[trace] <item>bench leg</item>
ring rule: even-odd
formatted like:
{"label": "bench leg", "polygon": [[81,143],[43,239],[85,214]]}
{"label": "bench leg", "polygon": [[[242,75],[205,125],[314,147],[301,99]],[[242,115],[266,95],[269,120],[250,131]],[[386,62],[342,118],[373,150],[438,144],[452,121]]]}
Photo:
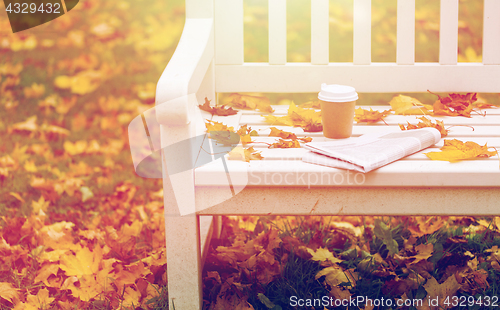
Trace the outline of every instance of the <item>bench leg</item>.
{"label": "bench leg", "polygon": [[177,174],[171,179],[166,173],[164,168],[163,175],[164,200],[165,204],[165,225],[167,269],[169,308],[170,310],[189,309],[201,309],[202,303],[202,286],[201,271],[202,273],[200,246],[200,227],[199,216],[194,214],[180,216],[179,209],[190,210],[194,210],[194,184],[192,178],[192,171],[181,172]]}
{"label": "bench leg", "polygon": [[166,229],[167,259],[168,292],[169,298],[169,309],[173,310],[186,309],[201,309],[202,301],[201,273],[202,269],[200,255],[199,222],[199,216],[191,216],[179,217],[168,215],[165,220]]}

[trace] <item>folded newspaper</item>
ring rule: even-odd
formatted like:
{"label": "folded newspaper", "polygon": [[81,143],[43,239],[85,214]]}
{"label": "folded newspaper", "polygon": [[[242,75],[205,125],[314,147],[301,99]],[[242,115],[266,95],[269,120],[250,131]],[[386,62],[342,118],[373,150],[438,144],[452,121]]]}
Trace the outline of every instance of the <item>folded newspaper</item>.
{"label": "folded newspaper", "polygon": [[301,159],[305,162],[332,167],[358,171],[365,173],[386,165],[414,153],[431,146],[440,141],[441,135],[437,129],[433,128],[422,128],[413,130],[372,134],[366,134],[357,138],[349,138],[344,140],[340,140],[321,142],[311,142],[304,145],[305,149],[311,150]]}

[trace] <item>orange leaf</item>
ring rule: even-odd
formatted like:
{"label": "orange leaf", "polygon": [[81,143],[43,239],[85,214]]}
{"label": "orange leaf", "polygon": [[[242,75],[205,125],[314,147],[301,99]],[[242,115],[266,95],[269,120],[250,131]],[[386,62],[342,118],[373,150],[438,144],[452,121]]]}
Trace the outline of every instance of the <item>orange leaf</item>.
{"label": "orange leaf", "polygon": [[378,111],[373,111],[370,107],[370,111],[360,108],[356,108],[355,113],[354,120],[359,123],[362,122],[373,123],[377,122],[381,120],[383,121],[383,118],[390,114],[391,114],[391,109],[380,112]]}
{"label": "orange leaf", "polygon": [[0,282],[0,297],[5,299],[9,301],[9,302],[13,302],[19,299],[19,293],[17,289],[13,287],[11,283],[5,282]]}
{"label": "orange leaf", "polygon": [[50,303],[56,299],[53,297],[49,297],[49,293],[48,289],[44,288],[38,291],[37,295],[34,295],[28,294],[26,298],[27,300],[27,304],[31,305],[32,306],[36,308],[34,309],[44,309],[49,308]]}
{"label": "orange leaf", "polygon": [[299,141],[297,140],[287,140],[279,139],[278,142],[274,143],[269,146],[269,148],[300,148],[301,146]]}
{"label": "orange leaf", "polygon": [[427,127],[431,127],[435,128],[440,131],[441,135],[441,137],[443,137],[447,136],[448,132],[449,131],[444,128],[444,124],[443,121],[437,120],[436,119],[436,123],[431,123],[433,122],[424,116],[417,119],[421,120],[417,125],[413,125],[408,122],[407,121],[408,125],[406,127],[400,123],[399,126],[401,130],[406,130],[417,129]]}

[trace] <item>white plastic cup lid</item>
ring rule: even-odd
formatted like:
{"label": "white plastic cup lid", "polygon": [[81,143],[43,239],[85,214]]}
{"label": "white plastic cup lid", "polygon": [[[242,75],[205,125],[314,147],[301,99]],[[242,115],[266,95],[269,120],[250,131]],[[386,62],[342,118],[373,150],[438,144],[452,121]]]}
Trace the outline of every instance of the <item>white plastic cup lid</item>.
{"label": "white plastic cup lid", "polygon": [[354,87],[342,85],[334,84],[330,84],[323,83],[321,86],[321,90],[318,95],[318,99],[323,101],[330,102],[350,102],[354,101],[358,99],[358,95]]}

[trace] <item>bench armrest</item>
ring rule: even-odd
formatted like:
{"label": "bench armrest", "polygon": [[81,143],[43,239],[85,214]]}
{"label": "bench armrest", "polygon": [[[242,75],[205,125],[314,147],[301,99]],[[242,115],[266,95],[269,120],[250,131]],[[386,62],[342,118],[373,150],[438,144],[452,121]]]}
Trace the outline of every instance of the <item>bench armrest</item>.
{"label": "bench armrest", "polygon": [[181,38],[177,47],[170,61],[161,76],[156,88],[156,116],[159,124],[170,126],[176,126],[188,124],[190,121],[191,110],[193,109],[193,100],[207,71],[210,64],[214,57],[214,47],[213,18],[199,19],[187,18]]}

